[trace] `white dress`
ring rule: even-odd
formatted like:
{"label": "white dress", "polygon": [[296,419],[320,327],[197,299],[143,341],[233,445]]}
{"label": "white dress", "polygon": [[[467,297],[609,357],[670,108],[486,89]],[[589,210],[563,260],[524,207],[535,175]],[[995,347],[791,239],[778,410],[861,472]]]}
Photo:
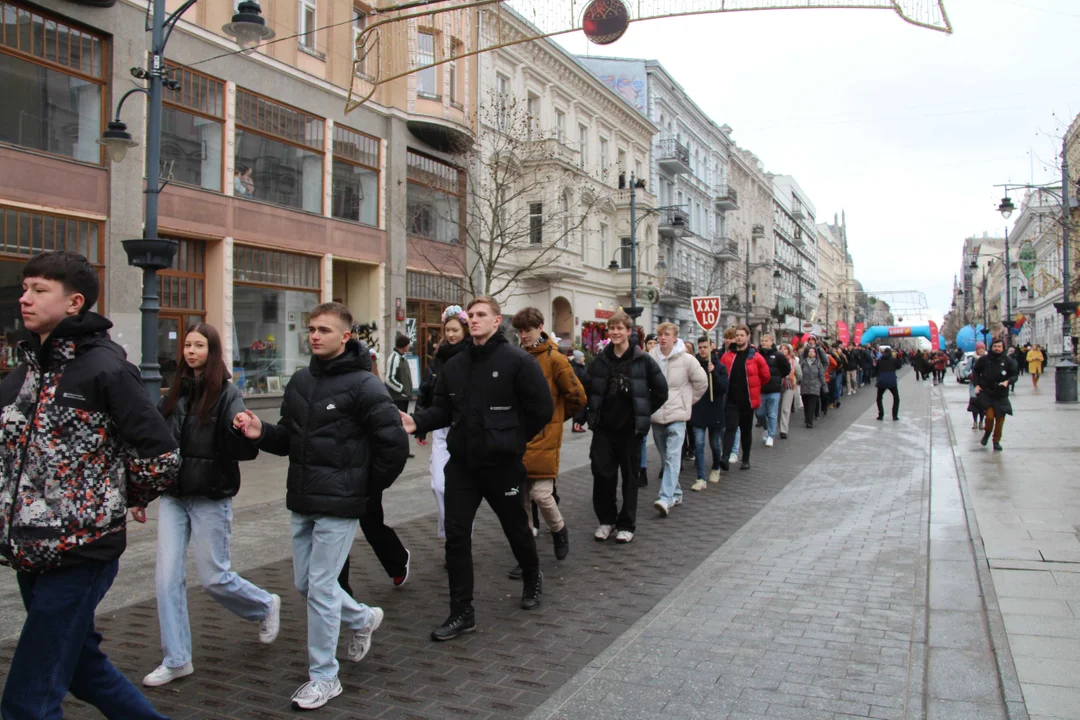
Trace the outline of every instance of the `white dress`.
{"label": "white dress", "polygon": [[447,437],[449,428],[442,428],[432,432],[432,448],[430,462],[431,486],[437,502],[438,510],[438,537],[445,540],[445,467],[449,459],[449,453],[447,447]]}

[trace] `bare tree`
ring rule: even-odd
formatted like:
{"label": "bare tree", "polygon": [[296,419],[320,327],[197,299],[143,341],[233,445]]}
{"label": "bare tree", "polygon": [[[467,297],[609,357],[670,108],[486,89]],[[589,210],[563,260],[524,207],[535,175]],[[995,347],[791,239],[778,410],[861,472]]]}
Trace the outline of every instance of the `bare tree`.
{"label": "bare tree", "polygon": [[524,105],[512,99],[496,95],[480,110],[481,138],[474,146],[455,155],[455,161],[466,179],[466,200],[460,209],[450,201],[442,207],[416,205],[409,208],[406,222],[410,235],[431,236],[433,228],[441,222],[458,230],[465,253],[448,253],[427,243],[420,252],[436,271],[458,284],[466,296],[488,295],[504,301],[515,294],[527,281],[557,277],[559,267],[580,266],[584,259],[586,223],[599,204],[607,199],[611,190],[580,161],[580,152],[554,133],[541,133]]}

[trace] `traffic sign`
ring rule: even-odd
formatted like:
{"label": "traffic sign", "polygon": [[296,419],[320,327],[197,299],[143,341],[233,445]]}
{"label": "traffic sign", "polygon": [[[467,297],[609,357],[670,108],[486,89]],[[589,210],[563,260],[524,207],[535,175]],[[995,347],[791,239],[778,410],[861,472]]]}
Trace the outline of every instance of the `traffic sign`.
{"label": "traffic sign", "polygon": [[705,297],[695,297],[691,298],[691,307],[696,321],[702,328],[706,332],[710,332],[719,324],[721,313],[721,298],[717,296],[709,296]]}

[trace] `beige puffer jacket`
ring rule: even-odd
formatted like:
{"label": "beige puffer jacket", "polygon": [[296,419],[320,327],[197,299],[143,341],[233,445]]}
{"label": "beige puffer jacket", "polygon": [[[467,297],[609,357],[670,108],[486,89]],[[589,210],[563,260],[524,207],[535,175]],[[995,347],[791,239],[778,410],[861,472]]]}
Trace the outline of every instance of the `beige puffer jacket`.
{"label": "beige puffer jacket", "polygon": [[696,358],[687,354],[681,341],[677,340],[670,354],[665,357],[661,352],[659,345],[650,350],[650,354],[660,367],[668,382],[668,399],[663,406],[651,416],[651,422],[659,424],[668,424],[674,422],[686,422],[691,419],[692,407],[704,394],[708,389],[708,376]]}

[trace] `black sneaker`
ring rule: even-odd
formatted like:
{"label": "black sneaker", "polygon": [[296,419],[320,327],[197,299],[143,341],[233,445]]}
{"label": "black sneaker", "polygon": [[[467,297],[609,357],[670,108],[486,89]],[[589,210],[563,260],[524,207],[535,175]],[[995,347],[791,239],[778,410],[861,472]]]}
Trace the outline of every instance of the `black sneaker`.
{"label": "black sneaker", "polygon": [[986,446],[992,434],[992,429],[986,431],[980,441],[981,446]]}
{"label": "black sneaker", "polygon": [[878,421],[883,421],[884,417],[883,415],[880,415],[876,417],[877,422]]}
{"label": "black sneaker", "polygon": [[475,614],[473,608],[470,608],[465,611],[450,615],[443,624],[431,632],[431,639],[437,641],[445,641],[450,640],[464,633],[475,631]]}
{"label": "black sneaker", "polygon": [[521,608],[527,610],[533,610],[539,608],[541,604],[542,598],[543,575],[541,571],[537,570],[533,576],[525,580],[521,602]]}
{"label": "black sneaker", "polygon": [[523,573],[522,569],[520,565],[515,565],[508,573],[508,577],[513,580],[517,580],[522,578]]}
{"label": "black sneaker", "polygon": [[749,461],[748,460],[744,460],[741,464],[740,466],[740,470],[745,470],[750,469],[751,466]]}
{"label": "black sneaker", "polygon": [[1002,451],[1003,449],[1002,445],[998,442],[995,441],[993,444],[993,450],[996,451]]}
{"label": "black sneaker", "polygon": [[719,466],[722,471],[727,472],[730,470],[730,463],[728,459],[723,459],[719,461]]}
{"label": "black sneaker", "polygon": [[899,421],[899,417],[895,415],[892,418],[893,421]]}
{"label": "black sneaker", "polygon": [[780,434],[780,438],[785,440],[788,439],[788,434],[784,432],[781,432]]}
{"label": "black sneaker", "polygon": [[569,539],[567,526],[563,526],[562,530],[552,533],[554,553],[557,560],[561,560],[565,559],[569,552]]}

